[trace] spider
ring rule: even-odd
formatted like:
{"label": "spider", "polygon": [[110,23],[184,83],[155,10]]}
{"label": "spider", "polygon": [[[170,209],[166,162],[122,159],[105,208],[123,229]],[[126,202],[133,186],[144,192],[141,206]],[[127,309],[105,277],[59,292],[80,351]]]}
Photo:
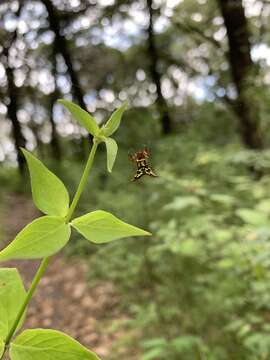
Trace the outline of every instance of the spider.
{"label": "spider", "polygon": [[147,175],[153,177],[157,177],[157,176],[152,169],[149,164],[149,162],[150,152],[148,148],[143,148],[145,149],[140,150],[133,154],[129,154],[129,158],[136,166],[137,170],[131,181],[134,181],[140,179],[143,175]]}

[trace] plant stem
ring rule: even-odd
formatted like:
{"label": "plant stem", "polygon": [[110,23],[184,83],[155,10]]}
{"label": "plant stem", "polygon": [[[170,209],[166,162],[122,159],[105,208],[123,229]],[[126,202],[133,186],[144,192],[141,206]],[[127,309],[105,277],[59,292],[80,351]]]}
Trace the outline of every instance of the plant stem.
{"label": "plant stem", "polygon": [[78,187],[70,207],[68,213],[66,217],[67,224],[70,220],[74,212],[78,202],[85,187],[87,182],[90,171],[92,167],[93,162],[96,151],[97,149],[98,143],[99,142],[94,139],[93,145],[92,147],[83,173]]}
{"label": "plant stem", "polygon": [[0,360],[5,359],[5,355],[6,355],[8,349],[7,348],[6,346],[4,350],[4,351],[1,357],[0,356]]}
{"label": "plant stem", "polygon": [[6,338],[5,342],[6,346],[9,345],[10,341],[13,336],[24,313],[28,304],[31,299],[36,288],[48,265],[50,257],[47,257],[42,260],[29,289],[28,291],[25,299],[11,328]]}

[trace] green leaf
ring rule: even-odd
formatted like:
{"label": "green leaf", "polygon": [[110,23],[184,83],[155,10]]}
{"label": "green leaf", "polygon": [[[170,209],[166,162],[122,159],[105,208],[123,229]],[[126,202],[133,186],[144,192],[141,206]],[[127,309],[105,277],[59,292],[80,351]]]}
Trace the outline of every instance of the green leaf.
{"label": "green leaf", "polygon": [[233,205],[235,203],[235,199],[231,196],[226,194],[210,194],[209,198],[213,201],[217,203],[219,203],[223,205]]}
{"label": "green leaf", "polygon": [[125,111],[128,104],[127,102],[123,102],[125,103],[115,111],[113,113],[107,122],[103,127],[102,130],[103,130],[103,134],[108,137],[112,135],[118,128],[120,124],[123,113]]}
{"label": "green leaf", "polygon": [[79,106],[77,105],[72,102],[62,99],[61,99],[57,101],[65,106],[71,113],[74,117],[80,124],[83,127],[91,134],[94,136],[97,136],[99,132],[99,128],[94,117],[90,115],[91,114],[84,110]]}
{"label": "green leaf", "polygon": [[142,236],[151,235],[150,233],[134,226],[128,224],[122,221],[110,213],[101,210],[97,210],[77,218],[72,221],[71,225],[88,240],[98,244],[103,243],[107,243],[120,238],[135,236]]}
{"label": "green leaf", "polygon": [[[18,311],[22,304],[25,298],[26,294],[23,283],[17,269],[11,268],[0,268],[0,339],[4,340],[8,334],[14,322],[17,315]],[[18,328],[22,325],[23,320],[22,320],[18,327]],[[0,344],[0,350],[1,348]]]}
{"label": "green leaf", "polygon": [[268,216],[267,218],[267,214],[257,210],[247,209],[245,208],[241,208],[236,211],[236,214],[246,223],[257,226],[261,226],[269,223]]}
{"label": "green leaf", "polygon": [[192,208],[201,206],[200,205],[200,200],[198,197],[192,196],[176,196],[171,203],[168,204],[164,206],[164,210],[176,210],[178,211],[183,210],[189,207],[193,207]]}
{"label": "green leaf", "polygon": [[3,261],[11,259],[34,259],[46,257],[54,254],[60,250],[68,241],[70,237],[70,225],[65,223],[63,219],[59,217],[48,216],[44,216],[35,220],[24,228],[9,245],[0,252],[0,261]]}
{"label": "green leaf", "polygon": [[115,140],[111,138],[106,138],[105,141],[107,152],[107,168],[109,172],[111,172],[115,161],[118,149],[118,148],[117,144]]}
{"label": "green leaf", "polygon": [[50,215],[62,216],[66,216],[69,206],[69,196],[64,184],[59,178],[55,175],[40,161],[25,149],[21,149],[26,159],[29,168],[31,180],[32,193],[34,202],[38,209],[44,213]]}
{"label": "green leaf", "polygon": [[160,357],[164,358],[164,356],[166,353],[166,349],[160,348],[154,348],[150,350],[145,352],[146,353],[142,356],[142,360],[154,360],[162,358]]}
{"label": "green leaf", "polygon": [[94,353],[90,351],[75,340],[63,333],[55,330],[45,329],[34,329],[30,330],[26,330],[17,337],[14,342],[11,343],[9,352],[11,360],[83,360],[99,360],[99,357]]}
{"label": "green leaf", "polygon": [[184,353],[184,352],[195,348],[199,348],[199,345],[200,347],[202,341],[201,341],[200,337],[192,335],[183,335],[172,340],[170,345],[172,349],[178,353]]}
{"label": "green leaf", "polygon": [[0,359],[3,354],[5,350],[5,346],[4,342],[0,339]]}

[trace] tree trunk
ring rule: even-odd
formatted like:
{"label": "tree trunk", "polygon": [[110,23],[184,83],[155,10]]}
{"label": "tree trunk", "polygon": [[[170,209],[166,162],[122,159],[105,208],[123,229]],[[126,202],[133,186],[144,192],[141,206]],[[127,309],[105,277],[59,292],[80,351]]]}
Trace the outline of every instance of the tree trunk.
{"label": "tree trunk", "polygon": [[18,90],[14,82],[14,76],[13,69],[9,66],[8,61],[8,55],[6,58],[6,68],[5,68],[7,80],[7,91],[9,102],[7,105],[7,112],[8,116],[11,121],[12,125],[12,130],[14,141],[17,157],[18,164],[20,173],[23,174],[25,165],[25,160],[23,155],[19,147],[25,147],[26,142],[24,137],[22,133],[21,125],[19,121],[17,116],[18,106]]}
{"label": "tree trunk", "polygon": [[57,80],[56,82],[57,74],[57,50],[55,42],[53,48],[51,55],[52,69],[52,74],[54,78],[54,90],[52,94],[50,95],[49,100],[48,111],[49,115],[49,119],[51,127],[51,139],[50,143],[53,157],[59,161],[61,160],[62,156],[61,148],[59,138],[57,132],[56,125],[54,119],[54,106],[59,96],[59,92],[57,88]]}
{"label": "tree trunk", "polygon": [[57,50],[62,56],[66,64],[68,71],[72,84],[72,91],[74,96],[77,100],[79,104],[82,108],[86,109],[86,105],[83,98],[83,94],[76,71],[74,69],[73,63],[71,57],[65,37],[61,33],[60,22],[59,17],[55,8],[51,0],[41,0],[45,7],[48,13],[48,18],[50,26],[50,29],[54,32],[55,36],[55,43],[54,45]]}
{"label": "tree trunk", "polygon": [[239,127],[242,140],[246,147],[252,149],[263,149],[263,141],[260,129],[260,122],[259,105],[252,98],[251,94],[252,86],[252,78],[255,74],[255,68],[251,58],[251,50],[247,20],[245,16],[242,0],[218,0],[219,5],[221,10],[227,32],[229,47],[229,59],[232,77],[234,83],[237,91],[236,105],[234,110],[239,120]]}
{"label": "tree trunk", "polygon": [[54,106],[58,98],[57,91],[54,91],[49,100],[49,119],[51,126],[51,139],[50,143],[52,151],[53,157],[59,161],[61,160],[61,149],[55,123],[54,118],[53,112]]}
{"label": "tree trunk", "polygon": [[[78,76],[74,68],[70,53],[68,49],[66,38],[61,34],[60,21],[57,11],[54,6],[51,0],[41,0],[45,7],[48,13],[48,17],[50,28],[55,34],[54,45],[57,50],[62,56],[66,64],[71,81],[72,85],[72,92],[74,97],[78,102],[83,109],[87,109],[86,104],[83,97],[83,92],[81,88]],[[92,136],[90,133],[88,137],[90,143],[92,143]],[[82,139],[81,143],[84,144],[84,139]]]}
{"label": "tree trunk", "polygon": [[[12,124],[12,131],[14,142],[17,158],[20,173],[23,174],[25,167],[25,160],[23,155],[21,151],[20,152],[20,147],[25,147],[26,142],[22,132],[22,128],[17,116],[18,106],[18,99],[19,97],[18,90],[15,84],[14,78],[14,74],[13,69],[9,61],[9,53],[10,49],[17,38],[17,28],[12,35],[2,46],[2,56],[6,74],[7,82],[7,91],[8,103],[6,104],[7,108],[7,114]],[[19,7],[16,13],[17,18],[19,18],[22,7],[22,3],[19,3]]]}
{"label": "tree trunk", "polygon": [[32,132],[35,139],[36,143],[37,154],[40,159],[44,158],[44,153],[43,149],[44,145],[41,138],[39,130],[40,130],[40,125],[36,123],[33,119],[35,116],[35,111],[31,116],[31,121],[28,125]]}
{"label": "tree trunk", "polygon": [[147,0],[147,7],[149,18],[149,24],[147,29],[148,35],[148,44],[147,48],[150,61],[150,71],[152,79],[156,87],[157,97],[157,105],[159,113],[161,117],[161,121],[163,134],[168,134],[172,132],[172,122],[170,117],[167,103],[162,94],[161,87],[161,76],[158,70],[158,53],[156,45],[153,25],[154,11],[152,6],[153,0]]}

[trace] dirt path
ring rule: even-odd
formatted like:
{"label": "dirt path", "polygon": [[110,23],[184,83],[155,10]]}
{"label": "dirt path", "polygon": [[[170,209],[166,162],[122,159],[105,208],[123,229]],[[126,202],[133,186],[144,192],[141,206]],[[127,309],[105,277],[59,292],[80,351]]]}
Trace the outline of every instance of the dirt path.
{"label": "dirt path", "polygon": [[[60,254],[52,259],[48,269],[41,281],[29,308],[25,327],[30,328],[38,327],[58,329],[72,336],[89,348],[97,352],[103,359],[110,360],[110,350],[116,339],[120,336],[119,332],[111,334],[107,333],[101,324],[110,323],[110,320],[119,319],[122,315],[117,311],[119,299],[114,293],[112,284],[103,284],[93,289],[88,288],[86,280],[87,264],[79,260],[73,260],[67,259]],[[34,208],[31,201],[21,194],[8,194],[5,199],[6,206],[3,212],[0,220],[4,229],[6,241],[11,241],[18,232],[23,226],[34,218],[38,216],[38,212]],[[0,266],[10,266],[18,268],[25,282],[26,286],[28,286],[37,268],[39,262],[33,261],[10,261]]]}

